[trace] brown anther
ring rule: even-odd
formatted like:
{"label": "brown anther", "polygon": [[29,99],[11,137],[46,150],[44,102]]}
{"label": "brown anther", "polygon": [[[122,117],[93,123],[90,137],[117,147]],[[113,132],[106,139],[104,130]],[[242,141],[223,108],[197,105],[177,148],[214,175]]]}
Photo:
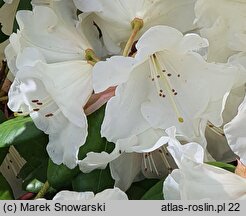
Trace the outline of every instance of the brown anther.
{"label": "brown anther", "polygon": [[52,117],[54,115],[51,113],[47,114],[46,113],[45,117]]}
{"label": "brown anther", "polygon": [[162,72],[166,72],[167,71],[163,69]]}
{"label": "brown anther", "polygon": [[43,103],[39,102],[38,101],[37,105],[43,105]]}
{"label": "brown anther", "polygon": [[36,103],[40,101],[39,100],[32,100],[32,103]]}
{"label": "brown anther", "polygon": [[123,153],[121,152],[123,151],[119,150],[119,154]]}
{"label": "brown anther", "polygon": [[163,91],[164,90],[160,90],[161,94]]}
{"label": "brown anther", "polygon": [[174,95],[177,95],[179,93],[175,92]]}
{"label": "brown anther", "polygon": [[157,78],[160,78],[160,75],[157,75]]}
{"label": "brown anther", "polygon": [[158,152],[163,153],[161,149],[158,150],[160,151]]}
{"label": "brown anther", "polygon": [[173,75],[169,73],[169,74],[166,75],[170,77],[171,75]]}
{"label": "brown anther", "polygon": [[152,78],[152,81],[154,81],[154,78]]}
{"label": "brown anther", "polygon": [[176,75],[179,77],[180,77],[180,74]]}
{"label": "brown anther", "polygon": [[175,92],[175,89],[172,89],[172,92]]}
{"label": "brown anther", "polygon": [[37,112],[41,109],[36,108],[34,109],[33,110],[33,111]]}

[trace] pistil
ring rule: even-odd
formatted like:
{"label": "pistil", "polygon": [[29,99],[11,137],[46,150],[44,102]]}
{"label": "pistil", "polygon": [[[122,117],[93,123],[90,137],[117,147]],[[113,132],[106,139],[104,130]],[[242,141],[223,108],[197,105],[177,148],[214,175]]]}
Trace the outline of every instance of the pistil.
{"label": "pistil", "polygon": [[128,40],[123,52],[123,56],[128,56],[128,54],[131,49],[137,35],[142,28],[144,24],[143,20],[138,18],[135,18],[131,23],[132,28],[132,32]]}

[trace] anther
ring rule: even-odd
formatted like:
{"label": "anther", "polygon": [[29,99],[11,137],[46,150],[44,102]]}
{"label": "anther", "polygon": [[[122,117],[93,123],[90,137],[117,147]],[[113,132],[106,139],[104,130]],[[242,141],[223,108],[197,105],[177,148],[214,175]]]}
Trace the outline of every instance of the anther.
{"label": "anther", "polygon": [[37,105],[41,105],[40,106],[44,104],[40,102],[38,102]]}
{"label": "anther", "polygon": [[32,103],[36,103],[40,101],[39,100],[32,100]]}
{"label": "anther", "polygon": [[37,112],[41,109],[36,108],[32,110],[35,112]]}
{"label": "anther", "polygon": [[179,117],[178,120],[181,124],[182,123],[184,122],[184,119],[181,117]]}
{"label": "anther", "polygon": [[157,75],[157,78],[160,78],[160,75]]}
{"label": "anther", "polygon": [[170,77],[172,74],[170,73],[166,75]]}
{"label": "anther", "polygon": [[176,92],[174,92],[175,97],[178,93]]}
{"label": "anther", "polygon": [[123,153],[121,152],[123,151],[119,150],[119,154]]}
{"label": "anther", "polygon": [[47,114],[46,113],[45,117],[52,117],[54,115],[51,113]]}

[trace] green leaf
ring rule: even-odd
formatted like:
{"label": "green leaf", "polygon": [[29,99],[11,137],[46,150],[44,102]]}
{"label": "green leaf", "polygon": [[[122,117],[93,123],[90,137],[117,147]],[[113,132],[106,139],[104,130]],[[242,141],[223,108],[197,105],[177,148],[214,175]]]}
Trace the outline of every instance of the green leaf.
{"label": "green leaf", "polygon": [[114,180],[112,179],[109,167],[105,168],[107,169],[101,170],[97,170],[93,171],[90,173],[82,173],[77,176],[72,182],[73,188],[76,191],[82,192],[87,191],[91,191],[95,193],[101,192],[102,191],[108,188],[113,188],[114,182]]}
{"label": "green leaf", "polygon": [[105,106],[104,106],[92,114],[87,117],[88,125],[88,134],[86,142],[80,149],[79,154],[79,159],[81,159],[81,160],[85,158],[87,153],[92,151],[95,152],[100,152],[105,151],[110,152],[113,150],[114,146],[114,144],[113,143],[109,143],[106,139],[101,137],[100,130],[101,132],[101,126],[104,118],[105,112]]}
{"label": "green leaf", "polygon": [[0,148],[0,163],[1,165],[6,156],[8,152],[9,148],[7,147],[5,148]]}
{"label": "green leaf", "polygon": [[[88,123],[88,134],[86,142],[80,149],[79,154],[79,159],[83,159],[86,155],[87,153],[91,151],[97,152],[106,151],[111,152],[114,145],[112,143],[108,143],[106,139],[105,138],[101,138],[100,129],[101,131],[101,125],[104,117],[105,107],[103,107],[99,109],[99,110],[92,114],[87,117]],[[48,171],[48,175],[47,173],[48,180],[51,186],[57,189],[58,189],[69,186],[71,183],[73,178],[75,178],[80,172],[79,168],[78,167],[72,170],[63,165],[57,165],[51,161],[49,162]]]}
{"label": "green leaf", "polygon": [[0,200],[13,200],[14,198],[11,187],[10,186],[2,174],[0,172]]}
{"label": "green leaf", "polygon": [[164,180],[161,180],[152,187],[142,196],[141,200],[162,200],[164,199],[163,190],[163,184]]}
{"label": "green leaf", "polygon": [[128,189],[126,193],[127,193],[129,199],[132,200],[137,200],[141,199],[141,198],[149,189],[150,188],[154,185],[160,180],[157,179],[146,179],[141,181],[133,183],[129,189]]}
{"label": "green leaf", "polygon": [[0,124],[4,122],[6,119],[4,114],[0,109]]}
{"label": "green leaf", "polygon": [[221,168],[234,173],[236,168],[236,167],[230,164],[228,164],[221,162],[206,162],[207,164]]}
{"label": "green leaf", "polygon": [[0,0],[0,7],[2,7],[5,3],[3,0]]}
{"label": "green leaf", "polygon": [[0,23],[0,43],[2,43],[8,39],[10,37],[6,35],[1,31],[2,26]]}
{"label": "green leaf", "polygon": [[30,142],[30,139],[34,141],[39,137],[44,135],[44,133],[38,129],[37,129],[32,120],[30,117],[19,117],[3,122],[0,126],[0,132],[1,130],[0,137],[0,148],[8,147],[11,145],[17,145]]}
{"label": "green leaf", "polygon": [[49,160],[48,168],[47,173],[47,179],[49,183],[53,188],[58,189],[66,188],[71,186],[72,179],[77,176],[80,172],[77,166],[75,169],[70,169],[68,168],[64,165],[58,165],[52,162],[52,160]]}
{"label": "green leaf", "polygon": [[[44,159],[39,166],[33,167],[32,168],[31,163],[26,163],[22,168],[18,176],[23,179],[22,185],[23,189],[28,191],[29,190],[26,189],[28,185],[35,180],[39,181],[44,182],[47,180],[47,174],[48,158],[46,159]],[[33,192],[31,191],[29,191],[29,192]]]}

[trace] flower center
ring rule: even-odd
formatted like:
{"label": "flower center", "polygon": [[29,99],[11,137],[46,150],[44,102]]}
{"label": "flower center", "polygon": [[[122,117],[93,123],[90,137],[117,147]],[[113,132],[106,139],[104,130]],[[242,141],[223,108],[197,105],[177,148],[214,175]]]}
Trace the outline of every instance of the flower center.
{"label": "flower center", "polygon": [[[172,88],[171,77],[175,75],[170,71],[168,71],[164,64],[161,61],[160,57],[157,52],[156,54],[151,55],[149,60],[150,70],[150,77],[151,79],[154,83],[157,90],[157,94],[162,98],[164,99],[168,98],[174,111],[177,116],[178,122],[183,124],[184,120],[182,116],[175,101],[175,96],[179,95],[178,94],[177,90],[173,87]],[[180,74],[175,74],[176,77],[179,78],[182,76]]]}
{"label": "flower center", "polygon": [[[162,146],[162,147],[154,151],[155,152],[143,153],[143,155],[144,171],[147,172],[156,173],[156,175],[160,177],[163,170],[160,170],[160,168],[166,167],[169,173],[171,173],[173,169],[170,164],[169,161],[168,157],[170,156],[165,146]],[[163,164],[160,167],[160,157],[162,162],[161,164]],[[158,155],[155,154],[157,153]],[[164,163],[164,166],[163,165]]]}

